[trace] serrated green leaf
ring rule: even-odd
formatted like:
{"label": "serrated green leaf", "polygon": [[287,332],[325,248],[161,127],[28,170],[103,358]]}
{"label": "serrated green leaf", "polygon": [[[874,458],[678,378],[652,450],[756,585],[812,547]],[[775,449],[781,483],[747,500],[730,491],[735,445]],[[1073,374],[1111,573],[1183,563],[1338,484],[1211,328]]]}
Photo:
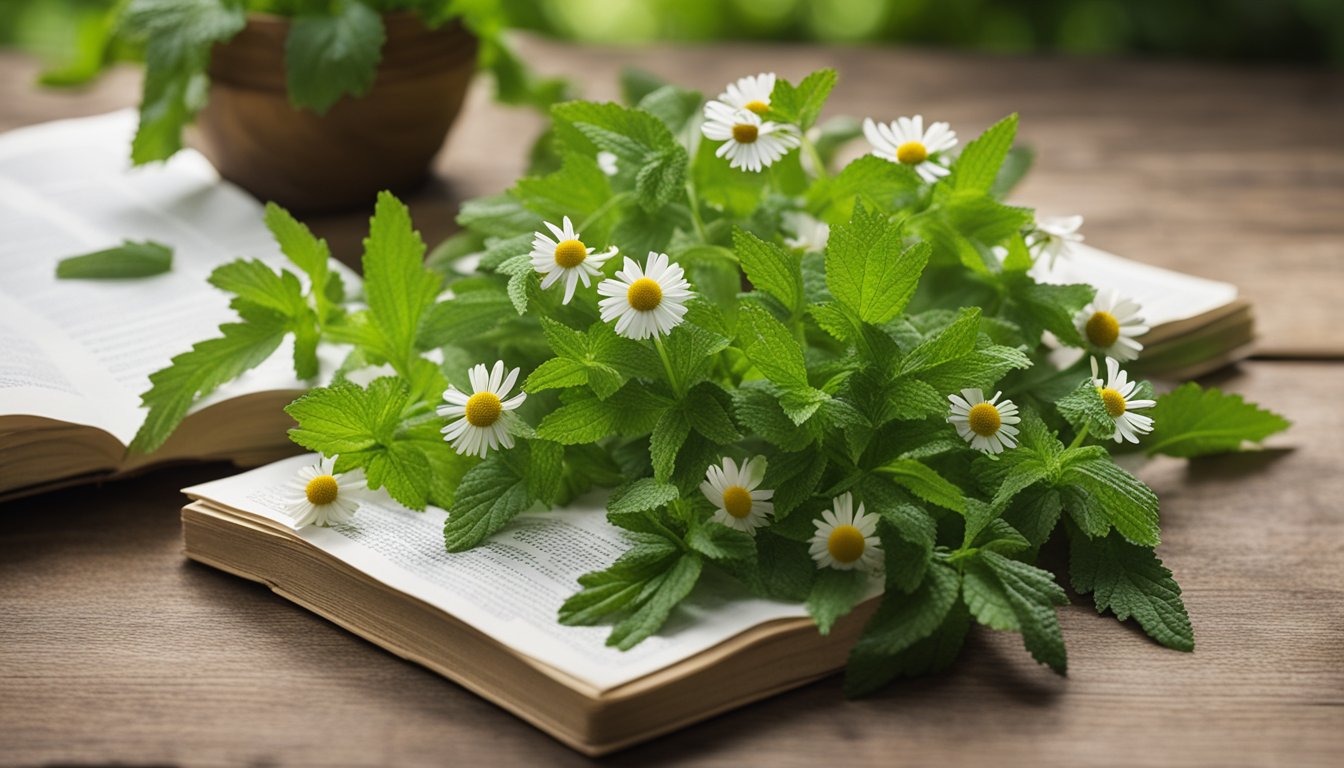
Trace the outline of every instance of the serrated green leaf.
{"label": "serrated green leaf", "polygon": [[219,289],[231,293],[249,304],[271,310],[292,319],[301,316],[307,309],[298,279],[288,271],[277,273],[259,259],[231,261],[214,269],[208,278],[209,283]]}
{"label": "serrated green leaf", "polygon": [[967,499],[958,487],[921,462],[910,459],[896,459],[881,466],[877,471],[881,473],[927,502],[960,513],[965,512]]}
{"label": "serrated green leaf", "polygon": [[1150,454],[1161,454],[1185,458],[1240,450],[1244,444],[1261,442],[1269,436],[1289,428],[1290,422],[1277,414],[1247,402],[1240,395],[1223,393],[1216,389],[1205,390],[1191,382],[1157,398],[1157,405],[1149,412],[1154,421],[1154,429],[1147,439],[1146,451]]}
{"label": "serrated green leaf", "polygon": [[882,603],[851,651],[845,681],[846,694],[852,696],[876,690],[891,679],[898,671],[887,662],[940,628],[957,600],[960,590],[960,576],[955,570],[939,564],[931,567],[919,588],[909,594],[890,591],[883,596]]}
{"label": "serrated green leaf", "polygon": [[862,321],[877,324],[885,323],[901,311],[910,300],[928,259],[929,246],[921,243],[906,248],[900,226],[892,223],[880,212],[870,212],[859,206],[848,224],[835,226],[830,237],[826,255],[827,286],[833,295]]}
{"label": "serrated green leaf", "polygon": [[56,266],[56,277],[60,279],[123,279],[147,277],[171,271],[173,251],[171,247],[152,241],[140,241],[124,240],[120,245],[107,249],[61,259]]}
{"label": "serrated green leaf", "polygon": [[408,208],[389,193],[379,194],[363,253],[364,291],[373,328],[381,339],[380,350],[397,369],[404,373],[415,355],[417,336],[423,316],[433,304],[443,279],[423,266],[425,246],[418,232],[413,229]]}
{"label": "serrated green leaf", "polygon": [[493,329],[502,321],[515,315],[516,311],[507,293],[494,290],[480,290],[461,294],[434,304],[426,313],[418,333],[416,346],[422,350],[462,343]]}
{"label": "serrated green leaf", "polygon": [[1115,535],[1094,539],[1075,529],[1070,538],[1070,575],[1075,590],[1081,594],[1092,593],[1098,613],[1111,610],[1120,622],[1133,617],[1151,637],[1166,646],[1177,650],[1190,651],[1194,650],[1194,637],[1188,614],[1181,598],[1181,589],[1152,550],[1132,544]]}
{"label": "serrated green leaf", "polygon": [[285,44],[285,66],[290,104],[324,114],[344,95],[362,96],[372,88],[386,35],[381,15],[367,4],[353,0],[334,0],[317,12],[300,12],[292,18]]}
{"label": "serrated green leaf", "polygon": [[[524,206],[540,215],[543,219],[559,226],[565,215],[577,222],[587,218],[608,202],[612,195],[609,178],[603,173],[593,158],[576,153],[567,153],[562,156],[562,165],[560,169],[544,176],[532,176],[519,179],[512,193]],[[586,244],[597,245],[590,229],[585,238]]]}
{"label": "serrated green leaf", "polygon": [[966,564],[963,573],[962,591],[963,599],[971,613],[980,624],[999,631],[1020,631],[1021,628],[1012,604],[1009,600],[999,579],[987,565],[979,560],[972,560]]}
{"label": "serrated green leaf", "polygon": [[989,192],[995,181],[1015,137],[1018,124],[1018,115],[1014,113],[993,125],[977,138],[967,144],[955,163],[950,181],[952,187],[957,190],[967,190],[977,192]]}
{"label": "serrated green leaf", "polygon": [[656,479],[665,483],[671,476],[676,464],[677,455],[692,429],[682,407],[675,407],[666,410],[653,429],[650,439],[650,456]]}
{"label": "serrated green leaf", "polygon": [[801,344],[786,327],[765,309],[753,303],[744,303],[739,311],[739,342],[748,357],[764,375],[777,384],[788,389],[809,389],[807,371]]}
{"label": "serrated green leaf", "polygon": [[727,395],[720,390],[716,391],[714,384],[704,383],[691,390],[686,400],[684,411],[692,429],[718,445],[738,442],[742,437],[719,398]]}
{"label": "serrated green leaf", "polygon": [[582,396],[556,409],[543,418],[536,430],[539,437],[566,445],[594,442],[610,435],[616,426],[613,421],[614,408],[593,396]]}
{"label": "serrated green leaf", "polygon": [[500,529],[532,504],[528,489],[528,482],[508,460],[505,454],[495,452],[466,473],[461,480],[444,526],[445,546],[449,552],[459,552],[472,548]]}
{"label": "serrated green leaf", "polygon": [[641,593],[642,604],[629,616],[614,626],[606,644],[622,650],[628,650],[657,631],[665,622],[672,609],[691,592],[701,573],[702,562],[699,556],[693,553],[686,553],[677,558],[669,569],[648,581]]}
{"label": "serrated green leaf", "polygon": [[743,270],[755,288],[773,296],[796,316],[801,312],[804,302],[801,261],[798,256],[775,244],[764,241],[749,232],[734,230],[733,236],[734,248]]}
{"label": "serrated green leaf", "polygon": [[804,131],[810,128],[816,121],[837,79],[837,74],[833,69],[824,68],[808,74],[796,87],[782,78],[777,78],[771,95],[770,108],[771,113],[783,122],[795,124]]}
{"label": "serrated green leaf", "polygon": [[339,382],[331,386],[312,389],[284,409],[298,424],[289,431],[290,438],[299,445],[327,456],[352,454],[393,443],[395,429],[408,402],[409,393],[404,383],[392,377],[380,377],[363,388],[348,382]]}
{"label": "serrated green leaf", "polygon": [[1158,498],[1147,486],[1116,464],[1103,449],[1093,447],[1094,451],[1085,454],[1085,458],[1068,462],[1061,474],[1059,484],[1066,491],[1065,500],[1072,512],[1076,506],[1081,508],[1081,514],[1088,517],[1103,517],[1125,538],[1138,545],[1154,547],[1160,543],[1158,519]]}
{"label": "serrated green leaf", "polygon": [[908,375],[929,370],[949,361],[956,360],[971,354],[975,350],[980,326],[981,311],[977,306],[961,309],[956,319],[937,334],[913,349],[901,362],[898,370],[900,375]]}
{"label": "serrated green leaf", "polygon": [[921,186],[921,179],[910,167],[871,155],[866,155],[851,162],[836,175],[819,181],[807,192],[807,208],[819,218],[833,226],[851,220],[857,203],[867,209],[886,213],[894,212],[902,203],[916,194]]}
{"label": "serrated green leaf", "polygon": [[705,520],[692,525],[686,537],[686,544],[691,548],[714,561],[727,561],[754,562],[756,558],[756,546],[753,537],[748,533],[730,528],[713,521]]}
{"label": "serrated green leaf", "polygon": [[828,635],[836,621],[851,612],[862,597],[867,585],[867,574],[858,570],[841,571],[829,568],[819,570],[813,583],[805,605],[817,626],[819,634]]}
{"label": "serrated green leaf", "polygon": [[1010,605],[1027,649],[1037,661],[1050,667],[1060,674],[1065,674],[1067,667],[1066,651],[1054,606],[1068,604],[1067,595],[1050,573],[1025,563],[1009,559],[993,551],[980,550],[978,558],[996,578],[1002,588],[1004,600]]}

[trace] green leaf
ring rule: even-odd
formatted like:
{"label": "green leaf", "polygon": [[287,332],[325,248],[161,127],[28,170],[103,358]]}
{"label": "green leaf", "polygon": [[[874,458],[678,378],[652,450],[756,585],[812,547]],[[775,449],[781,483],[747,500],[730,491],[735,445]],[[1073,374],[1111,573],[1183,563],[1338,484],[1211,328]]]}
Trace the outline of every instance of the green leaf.
{"label": "green leaf", "polygon": [[1158,498],[1147,486],[1116,464],[1103,448],[1095,447],[1075,450],[1080,458],[1072,460],[1066,453],[1066,465],[1060,477],[1059,484],[1064,492],[1066,505],[1072,512],[1076,507],[1083,516],[1104,517],[1125,538],[1138,545],[1154,547],[1160,543],[1158,519]]}
{"label": "green leaf", "polygon": [[661,482],[668,481],[675,467],[676,457],[686,440],[691,430],[690,424],[682,408],[675,407],[665,411],[653,429],[650,439],[650,456],[656,479]]}
{"label": "green leaf", "polygon": [[734,443],[742,439],[731,418],[719,398],[727,396],[712,383],[703,383],[689,392],[685,402],[684,412],[692,428],[701,435],[719,445]]}
{"label": "green leaf", "polygon": [[130,452],[136,454],[148,453],[160,448],[183,418],[194,401],[214,391],[217,387],[264,362],[279,345],[286,333],[285,318],[272,313],[256,313],[243,323],[227,323],[220,326],[222,336],[196,343],[191,350],[173,357],[169,366],[150,375],[151,388],[141,395],[142,405],[149,410],[129,447]]}
{"label": "green leaf", "polygon": [[714,561],[756,561],[756,546],[753,537],[748,533],[730,528],[716,522],[707,520],[699,521],[691,527],[686,538],[687,546]]}
{"label": "green leaf", "polygon": [[719,143],[700,140],[691,170],[695,188],[704,204],[735,217],[745,217],[755,212],[759,205],[770,176],[765,173],[751,173],[731,168],[729,163],[715,155]]}
{"label": "green leaf", "polygon": [[1090,379],[1086,379],[1071,393],[1056,402],[1056,406],[1063,417],[1079,432],[1086,427],[1094,437],[1101,439],[1110,438],[1115,432],[1115,422],[1109,414],[1101,397],[1099,389]]}
{"label": "green leaf", "polygon": [[539,437],[566,445],[594,442],[610,435],[615,429],[615,410],[611,405],[592,396],[582,396],[562,406],[545,416],[536,431]]}
{"label": "green leaf", "polygon": [[843,571],[825,567],[818,572],[806,601],[806,607],[816,623],[819,633],[823,635],[829,634],[836,621],[852,611],[864,594],[867,584],[867,574],[858,570]]}
{"label": "green leaf", "polygon": [[809,389],[806,366],[801,345],[791,332],[767,310],[757,304],[744,302],[739,311],[739,340],[743,350],[755,366],[769,379],[787,389]]}
{"label": "green leaf", "polygon": [[379,193],[363,255],[364,290],[373,327],[381,337],[383,353],[399,372],[406,373],[415,354],[417,336],[422,318],[433,304],[443,279],[423,266],[425,246],[418,232],[413,229],[408,208],[389,193]]}
{"label": "green leaf", "polygon": [[508,522],[532,505],[532,500],[528,492],[528,482],[509,462],[505,453],[493,453],[464,475],[456,493],[444,527],[445,546],[450,553],[468,550],[505,526]]}
{"label": "green leaf", "polygon": [[899,225],[891,223],[879,212],[868,212],[860,205],[849,223],[835,227],[830,237],[826,257],[827,286],[834,297],[864,322],[880,324],[892,319],[908,304],[928,260],[929,245],[921,243],[903,249],[903,236]]}
{"label": "green leaf", "polygon": [[877,470],[928,503],[964,514],[966,508],[966,498],[958,487],[921,462],[910,459],[896,459],[884,465]]}
{"label": "green leaf", "polygon": [[289,430],[290,439],[302,447],[330,456],[339,454],[343,457],[393,442],[395,429],[408,402],[409,393],[404,383],[392,377],[380,377],[363,389],[345,380],[328,387],[314,388],[287,406],[285,410],[299,425]]}
{"label": "green leaf", "polygon": [[136,165],[167,159],[182,148],[182,130],[204,105],[208,88],[206,72],[212,46],[233,38],[246,24],[246,9],[243,3],[232,0],[131,0],[121,18],[121,28],[130,40],[144,42],[145,74],[138,129],[132,141],[131,158]]}
{"label": "green leaf", "polygon": [[799,315],[804,305],[804,298],[800,258],[782,247],[765,241],[746,231],[735,229],[733,235],[734,248],[744,271],[754,287],[775,297],[795,316]]}
{"label": "green leaf", "polygon": [[714,364],[714,356],[728,346],[728,340],[689,322],[685,322],[673,329],[663,342],[670,361],[672,370],[683,390],[687,389],[703,381],[708,375]]}
{"label": "green leaf", "polygon": [[121,245],[107,249],[61,259],[57,264],[56,277],[62,279],[121,279],[147,277],[171,271],[173,251],[171,247],[152,241],[140,241],[124,240]]}
{"label": "green leaf", "polygon": [[641,604],[631,615],[616,625],[607,639],[607,645],[627,651],[657,631],[665,622],[672,609],[691,592],[701,573],[703,563],[697,554],[686,553],[679,557],[668,570],[648,581],[636,602]]}
{"label": "green leaf", "polygon": [[1071,531],[1070,572],[1074,589],[1081,594],[1092,593],[1098,613],[1110,609],[1121,622],[1133,617],[1154,640],[1175,650],[1190,651],[1194,650],[1194,637],[1188,614],[1181,598],[1181,589],[1152,550],[1129,543],[1115,535],[1094,539],[1079,531]]}
{"label": "green leaf", "polygon": [[954,570],[939,563],[930,567],[921,585],[911,594],[889,591],[884,595],[880,606],[851,651],[845,681],[846,694],[852,696],[870,692],[882,686],[898,672],[890,663],[891,659],[939,629],[955,603],[960,592],[960,575]]}
{"label": "green leaf", "polygon": [[800,451],[811,445],[816,437],[806,428],[798,425],[782,410],[777,392],[765,386],[766,382],[747,382],[733,393],[734,411],[736,418],[749,430],[784,451]]}
{"label": "green leaf", "polygon": [[[1004,281],[1008,294],[1004,309],[1005,317],[1020,326],[1028,342],[1033,344],[1039,340],[1042,330],[1048,330],[1068,346],[1082,347],[1085,343],[1074,323],[1074,316],[1095,297],[1096,289],[1091,286],[1079,284],[1058,285],[1037,283],[1026,274],[1005,274]],[[1020,243],[1020,235],[1010,240],[1010,254],[1014,267],[1020,267],[1023,259],[1021,253],[1012,259],[1016,241]],[[1009,270],[1009,261],[1005,259],[1004,268]],[[1027,254],[1027,269],[1032,264]]]}
{"label": "green leaf", "polygon": [[431,349],[452,344],[460,344],[493,329],[503,321],[517,314],[508,293],[496,290],[479,290],[460,294],[432,305],[425,314],[417,334],[415,346],[420,349]]}
{"label": "green leaf", "polygon": [[672,541],[656,536],[644,536],[608,568],[583,575],[578,580],[583,589],[564,602],[559,610],[558,620],[565,625],[592,625],[607,616],[625,609],[641,597],[650,581],[669,569],[677,557],[680,550]]}
{"label": "green leaf", "polygon": [[850,220],[857,204],[870,210],[887,213],[894,212],[902,201],[914,195],[921,187],[921,180],[911,168],[873,155],[866,155],[851,162],[836,175],[816,182],[807,193],[807,206],[817,217],[832,225],[838,225]]}
{"label": "green leaf", "polygon": [[646,156],[639,167],[636,177],[635,190],[637,201],[646,212],[656,212],[684,192],[689,157],[685,149],[678,145]]}
{"label": "green leaf", "polygon": [[957,190],[944,204],[942,213],[944,218],[960,235],[979,242],[985,246],[991,246],[1002,242],[1034,221],[1034,214],[1031,209],[1004,205],[985,193],[969,193]]}
{"label": "green leaf", "polygon": [[980,326],[981,310],[976,306],[961,309],[956,319],[936,335],[916,347],[901,361],[898,373],[904,375],[920,372],[935,368],[941,364],[968,356],[975,350]]}
{"label": "green leaf", "polygon": [[549,506],[556,503],[559,497],[563,478],[564,466],[564,447],[557,443],[538,439],[531,439],[526,442],[529,459],[527,471],[528,496]]}
{"label": "green leaf", "polygon": [[608,502],[607,508],[609,515],[625,515],[652,511],[663,507],[680,497],[676,487],[668,483],[660,482],[653,478],[642,478],[631,483],[614,492]]}
{"label": "green leaf", "polygon": [[308,309],[298,280],[291,272],[283,271],[278,274],[260,260],[239,260],[218,266],[209,276],[208,282],[221,290],[235,294],[240,299],[251,305],[274,311],[290,319],[299,317]]}
{"label": "green leaf", "polygon": [[1027,174],[1033,164],[1035,156],[1034,150],[1028,146],[1019,145],[1010,149],[991,187],[990,192],[995,198],[1004,199]]}
{"label": "green leaf", "polygon": [[380,450],[372,451],[364,458],[362,463],[368,488],[374,490],[385,487],[391,497],[410,509],[423,510],[428,501],[431,478],[431,469],[429,461],[418,446],[400,442],[394,442]]}
{"label": "green leaf", "polygon": [[979,137],[968,144],[957,159],[950,182],[953,189],[980,192],[989,192],[995,181],[1015,137],[1018,124],[1018,115],[1013,113],[990,127]]}
{"label": "green leaf", "polygon": [[1244,401],[1240,395],[1225,394],[1216,389],[1205,390],[1191,382],[1157,398],[1157,405],[1149,412],[1155,423],[1146,447],[1149,454],[1161,454],[1185,458],[1240,450],[1245,443],[1256,443],[1291,426],[1290,422],[1277,414]]}
{"label": "green leaf", "polygon": [[[544,176],[531,176],[519,179],[512,193],[527,207],[558,227],[565,216],[571,216],[576,223],[588,218],[609,201],[612,195],[610,182],[592,157],[572,152],[563,155],[561,169]],[[585,239],[588,245],[598,245],[589,230]]]}
{"label": "green leaf", "polygon": [[386,35],[381,15],[368,5],[357,0],[334,0],[320,9],[299,13],[292,18],[285,44],[285,65],[290,103],[297,107],[307,107],[319,114],[326,113],[343,95],[360,96],[366,94],[373,84]]}
{"label": "green leaf", "polygon": [[782,78],[777,78],[770,99],[770,112],[782,122],[793,123],[805,132],[815,123],[827,99],[837,80],[837,74],[833,69],[824,68],[808,74],[796,87]]}
{"label": "green leaf", "polygon": [[977,556],[998,581],[1002,589],[1004,600],[1014,613],[1026,647],[1035,659],[1061,674],[1065,674],[1067,667],[1066,651],[1054,606],[1069,604],[1067,596],[1049,572],[1021,562],[1009,559],[995,552],[981,549]]}
{"label": "green leaf", "polygon": [[[268,202],[265,209],[264,221],[284,255],[309,277],[313,286],[326,286],[329,268],[330,250],[325,240],[315,237],[306,225],[296,220],[289,212],[272,202]],[[314,295],[321,293],[314,288]]]}
{"label": "green leaf", "polygon": [[1012,603],[1009,599],[1002,584],[992,570],[982,560],[977,559],[967,562],[963,572],[962,591],[963,599],[971,613],[979,623],[997,631],[1020,631],[1021,627]]}

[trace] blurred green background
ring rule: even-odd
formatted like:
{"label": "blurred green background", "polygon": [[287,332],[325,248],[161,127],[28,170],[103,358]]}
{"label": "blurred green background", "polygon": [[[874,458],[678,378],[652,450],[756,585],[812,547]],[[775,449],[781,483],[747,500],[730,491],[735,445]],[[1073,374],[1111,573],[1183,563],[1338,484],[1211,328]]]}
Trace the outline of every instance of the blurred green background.
{"label": "blurred green background", "polygon": [[[1302,62],[1337,67],[1344,65],[1344,0],[505,0],[514,25],[559,38],[606,44],[636,44],[650,41],[765,40],[816,41],[839,43],[911,43],[1004,52],[1058,51],[1087,54],[1133,53],[1226,60]],[[94,35],[114,0],[0,0],[0,44],[33,51],[54,65],[74,58],[80,35]]]}

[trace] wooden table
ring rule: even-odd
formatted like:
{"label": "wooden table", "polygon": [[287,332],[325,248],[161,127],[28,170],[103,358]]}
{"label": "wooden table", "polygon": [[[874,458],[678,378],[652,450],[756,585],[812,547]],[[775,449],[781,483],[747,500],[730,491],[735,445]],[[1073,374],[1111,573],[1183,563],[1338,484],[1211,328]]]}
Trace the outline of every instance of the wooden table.
{"label": "wooden table", "polygon": [[[718,718],[603,761],[613,765],[1039,765],[1335,765],[1344,754],[1344,364],[1344,97],[1344,74],[1123,60],[1014,58],[913,51],[742,46],[695,49],[580,50],[528,40],[524,52],[539,70],[582,77],[590,95],[610,97],[618,67],[632,63],[715,93],[732,75],[774,68],[790,78],[825,64],[842,74],[833,112],[886,117],[916,111],[948,121],[968,137],[1011,110],[1022,112],[1024,137],[1042,156],[1019,199],[1050,213],[1085,213],[1088,241],[1126,256],[1238,283],[1255,303],[1263,336],[1260,357],[1209,380],[1281,411],[1296,422],[1277,450],[1218,461],[1155,461],[1142,473],[1163,498],[1164,559],[1182,582],[1199,644],[1193,655],[1165,650],[1082,603],[1060,611],[1072,662],[1065,680],[1030,661],[1017,636],[975,631],[954,670],[939,677],[895,684],[873,698],[846,702],[831,679]],[[586,761],[516,719],[428,672],[404,662],[250,583],[188,562],[180,554],[177,487],[228,473],[229,467],[198,465],[103,487],[76,489],[5,505],[0,533],[0,762],[340,764],[409,763],[568,765]],[[457,200],[507,186],[540,122],[530,115],[493,106],[478,88],[439,165],[443,180],[412,201],[419,224],[431,240],[449,231]],[[0,129],[134,104],[135,72],[123,70],[80,97],[31,92],[32,60],[0,54]],[[363,215],[319,221],[338,248],[352,254]]]}

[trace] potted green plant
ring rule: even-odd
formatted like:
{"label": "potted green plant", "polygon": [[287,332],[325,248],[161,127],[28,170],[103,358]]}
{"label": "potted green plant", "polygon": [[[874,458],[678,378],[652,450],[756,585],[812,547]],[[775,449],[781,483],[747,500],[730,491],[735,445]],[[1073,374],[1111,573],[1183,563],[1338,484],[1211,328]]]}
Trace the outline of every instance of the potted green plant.
{"label": "potted green plant", "polygon": [[470,80],[478,66],[493,71],[501,101],[546,106],[564,94],[562,81],[534,79],[504,43],[505,14],[498,0],[464,3],[451,0],[123,0],[112,10],[107,39],[88,42],[106,52],[98,57],[104,65],[127,49],[142,57],[146,67],[138,128],[130,151],[135,165],[165,160],[182,148],[184,128],[195,119],[199,127],[195,142],[223,175],[259,197],[311,212],[366,205],[380,189],[406,189],[424,178],[462,104]]}

